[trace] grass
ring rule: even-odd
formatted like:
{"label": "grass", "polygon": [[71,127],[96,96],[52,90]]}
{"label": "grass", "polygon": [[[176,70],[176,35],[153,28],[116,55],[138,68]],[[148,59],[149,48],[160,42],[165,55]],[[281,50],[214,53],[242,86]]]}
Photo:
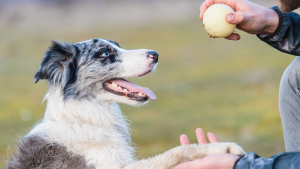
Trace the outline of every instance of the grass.
{"label": "grass", "polygon": [[[132,137],[136,147],[138,156],[147,157],[163,152],[179,144],[179,135],[185,133],[190,137],[190,142],[197,142],[194,132],[197,127],[202,127],[206,132],[210,131],[215,133],[221,141],[230,141],[237,142],[247,151],[253,151],[265,157],[284,151],[283,133],[278,108],[278,91],[280,79],[284,70],[295,57],[278,52],[262,42],[254,36],[248,35],[238,31],[242,36],[242,41],[234,42],[221,39],[210,39],[202,27],[202,22],[195,17],[178,22],[140,25],[139,26],[109,27],[95,26],[85,30],[68,28],[62,29],[55,28],[51,31],[42,34],[35,29],[7,28],[0,31],[0,158],[2,167],[7,156],[8,146],[12,147],[16,140],[26,133],[42,118],[46,103],[40,104],[47,89],[46,83],[33,84],[33,76],[38,67],[44,52],[50,44],[50,39],[58,39],[70,42],[75,42],[97,37],[115,40],[124,48],[128,49],[145,48],[157,50],[160,54],[159,63],[156,71],[142,78],[129,79],[139,85],[149,87],[157,95],[158,101],[152,101],[144,107],[135,108],[125,105],[121,105],[123,112],[132,122]],[[19,113],[24,109],[28,109],[32,114],[32,118],[28,121],[23,121]]]}

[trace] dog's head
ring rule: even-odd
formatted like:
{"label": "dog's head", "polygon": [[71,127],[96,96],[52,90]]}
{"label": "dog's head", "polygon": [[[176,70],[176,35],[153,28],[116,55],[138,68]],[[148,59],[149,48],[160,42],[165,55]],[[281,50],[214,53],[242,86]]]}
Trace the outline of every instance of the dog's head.
{"label": "dog's head", "polygon": [[53,40],[52,45],[46,53],[34,78],[35,83],[42,79],[48,80],[48,84],[50,89],[60,88],[65,100],[70,98],[77,99],[88,99],[97,98],[98,100],[115,102],[138,106],[144,104],[149,98],[155,100],[156,98],[154,94],[150,89],[142,87],[126,80],[123,78],[134,77],[139,77],[148,74],[154,70],[158,62],[158,53],[152,50],[141,49],[137,50],[126,50],[121,48],[118,43],[109,40],[99,39],[93,39],[74,44],[62,43],[54,41]]}

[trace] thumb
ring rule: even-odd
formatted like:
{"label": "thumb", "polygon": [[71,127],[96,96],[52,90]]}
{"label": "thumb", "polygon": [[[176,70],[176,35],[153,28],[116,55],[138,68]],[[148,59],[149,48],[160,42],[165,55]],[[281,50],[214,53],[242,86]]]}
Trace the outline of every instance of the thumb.
{"label": "thumb", "polygon": [[228,14],[227,13],[226,20],[227,22],[231,24],[246,24],[251,21],[249,20],[251,19],[249,15],[245,13],[241,12],[232,12]]}

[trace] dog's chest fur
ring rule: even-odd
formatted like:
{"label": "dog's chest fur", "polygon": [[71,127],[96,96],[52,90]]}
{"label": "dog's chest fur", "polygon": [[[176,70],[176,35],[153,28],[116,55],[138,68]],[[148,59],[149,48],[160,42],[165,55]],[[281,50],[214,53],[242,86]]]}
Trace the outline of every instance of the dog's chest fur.
{"label": "dog's chest fur", "polygon": [[[79,101],[73,100],[70,102],[62,102],[63,97],[56,91],[50,91],[46,97],[48,101],[46,113],[44,118],[40,124],[36,125],[32,131],[21,140],[18,154],[10,161],[8,166],[15,166],[18,164],[28,164],[28,168],[35,166],[38,168],[72,168],[77,169],[82,168],[86,169],[99,168],[119,168],[133,162],[133,148],[130,146],[131,140],[126,121],[121,112],[116,104],[105,103],[101,104],[91,101]],[[24,155],[24,150],[26,150],[27,155]],[[30,143],[35,143],[29,147]]]}

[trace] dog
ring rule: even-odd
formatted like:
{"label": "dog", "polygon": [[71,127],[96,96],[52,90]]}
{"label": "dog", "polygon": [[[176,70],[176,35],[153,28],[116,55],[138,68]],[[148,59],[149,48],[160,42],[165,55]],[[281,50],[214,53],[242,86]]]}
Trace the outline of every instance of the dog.
{"label": "dog", "polygon": [[137,160],[134,155],[134,149],[131,145],[131,139],[128,123],[116,103],[122,103],[134,106],[140,106],[146,104],[150,99],[156,100],[155,94],[149,89],[125,80],[129,77],[141,77],[153,71],[157,66],[159,54],[155,51],[143,49],[133,50],[122,49],[117,42],[103,39],[92,39],[73,44],[54,41],[45,55],[34,77],[34,84],[43,79],[47,81],[49,89],[45,97],[47,105],[44,117],[28,134],[21,138],[14,154],[7,162],[5,169],[153,169],[160,169],[173,168],[180,163],[204,157],[211,154],[224,153],[230,153],[241,156],[245,153],[242,148],[234,143],[217,143],[201,145],[191,145],[179,146],[152,158],[141,160]]}

